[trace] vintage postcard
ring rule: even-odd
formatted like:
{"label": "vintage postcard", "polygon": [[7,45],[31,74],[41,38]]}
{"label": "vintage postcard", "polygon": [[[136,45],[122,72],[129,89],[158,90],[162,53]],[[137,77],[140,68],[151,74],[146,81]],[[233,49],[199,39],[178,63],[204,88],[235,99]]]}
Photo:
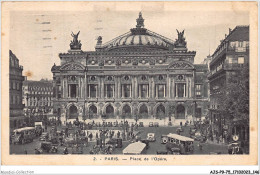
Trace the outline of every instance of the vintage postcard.
{"label": "vintage postcard", "polygon": [[256,165],[258,158],[258,109],[257,105],[258,89],[257,53],[258,43],[257,2],[241,2],[2,2],[2,100],[1,120],[2,126],[2,165],[9,165]]}

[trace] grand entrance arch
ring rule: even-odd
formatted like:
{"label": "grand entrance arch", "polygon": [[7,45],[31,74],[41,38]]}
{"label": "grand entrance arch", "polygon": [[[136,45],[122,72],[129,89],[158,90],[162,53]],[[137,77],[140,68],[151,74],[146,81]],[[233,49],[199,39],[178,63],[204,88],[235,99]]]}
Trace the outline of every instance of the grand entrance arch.
{"label": "grand entrance arch", "polygon": [[97,118],[97,107],[95,105],[91,105],[89,108],[89,117],[90,119]]}
{"label": "grand entrance arch", "polygon": [[185,119],[185,107],[184,106],[180,104],[180,105],[177,106],[177,119]]}
{"label": "grand entrance arch", "polygon": [[141,105],[141,106],[139,110],[139,118],[145,118],[143,119],[148,118],[148,109],[146,105],[145,104]]}
{"label": "grand entrance arch", "polygon": [[75,105],[71,105],[73,106],[70,106],[69,111],[69,119],[76,119],[78,116],[78,111],[76,106]]}
{"label": "grand entrance arch", "polygon": [[114,107],[112,105],[108,105],[106,108],[106,118],[114,118]]}
{"label": "grand entrance arch", "polygon": [[123,105],[122,114],[123,115],[127,118],[131,118],[131,107],[129,105],[125,105],[124,107]]}
{"label": "grand entrance arch", "polygon": [[156,118],[161,119],[165,118],[165,107],[161,104],[157,107],[156,112]]}

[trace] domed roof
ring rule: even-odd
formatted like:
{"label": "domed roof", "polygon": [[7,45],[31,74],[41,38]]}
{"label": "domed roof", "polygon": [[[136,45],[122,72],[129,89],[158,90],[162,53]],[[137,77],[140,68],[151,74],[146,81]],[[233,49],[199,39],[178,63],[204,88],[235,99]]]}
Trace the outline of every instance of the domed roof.
{"label": "domed roof", "polygon": [[120,49],[125,50],[142,48],[148,48],[149,50],[153,49],[160,50],[169,50],[169,49],[174,47],[174,41],[172,41],[172,40],[162,36],[145,28],[144,27],[144,19],[142,18],[142,14],[140,11],[139,16],[140,17],[136,20],[137,22],[136,28],[132,28],[130,31],[111,40],[104,44],[102,44],[102,37],[99,37],[96,47],[96,50],[115,50],[113,49],[120,50]]}
{"label": "domed roof", "polygon": [[153,45],[168,46],[168,43],[167,43],[162,39],[156,36],[149,35],[148,33],[142,34],[134,34],[130,33],[130,34],[118,38],[111,43],[114,46],[132,45]]}

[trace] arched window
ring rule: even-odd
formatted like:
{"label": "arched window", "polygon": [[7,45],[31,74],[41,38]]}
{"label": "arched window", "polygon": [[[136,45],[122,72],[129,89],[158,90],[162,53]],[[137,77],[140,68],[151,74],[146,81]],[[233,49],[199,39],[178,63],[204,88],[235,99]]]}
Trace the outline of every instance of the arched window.
{"label": "arched window", "polygon": [[109,118],[113,118],[114,116],[114,109],[112,105],[108,105],[106,108],[106,117]]}
{"label": "arched window", "polygon": [[97,116],[97,107],[95,105],[91,105],[89,108],[89,117],[90,119],[98,117]]}
{"label": "arched window", "polygon": [[144,104],[140,107],[139,112],[139,118],[148,118],[148,109],[146,105]]}
{"label": "arched window", "polygon": [[122,110],[122,115],[124,115],[124,117],[131,118],[131,109],[129,105],[125,105]]}
{"label": "arched window", "polygon": [[185,119],[185,107],[184,106],[180,104],[180,105],[177,106],[177,119]]}
{"label": "arched window", "polygon": [[161,119],[165,117],[165,107],[161,104],[157,107],[156,114],[156,118]]}
{"label": "arched window", "polygon": [[69,119],[76,119],[78,116],[78,111],[76,106],[75,105],[71,105],[73,106],[70,106],[69,111]]}

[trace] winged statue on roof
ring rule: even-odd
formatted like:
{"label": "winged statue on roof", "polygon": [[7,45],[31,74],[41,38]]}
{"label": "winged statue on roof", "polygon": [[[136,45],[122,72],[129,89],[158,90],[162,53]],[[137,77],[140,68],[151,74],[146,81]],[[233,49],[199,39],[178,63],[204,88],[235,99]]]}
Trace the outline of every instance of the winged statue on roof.
{"label": "winged statue on roof", "polygon": [[186,43],[184,35],[184,30],[181,32],[179,32],[176,28],[176,30],[178,34],[178,39],[176,39],[175,44],[176,47],[186,47]]}

